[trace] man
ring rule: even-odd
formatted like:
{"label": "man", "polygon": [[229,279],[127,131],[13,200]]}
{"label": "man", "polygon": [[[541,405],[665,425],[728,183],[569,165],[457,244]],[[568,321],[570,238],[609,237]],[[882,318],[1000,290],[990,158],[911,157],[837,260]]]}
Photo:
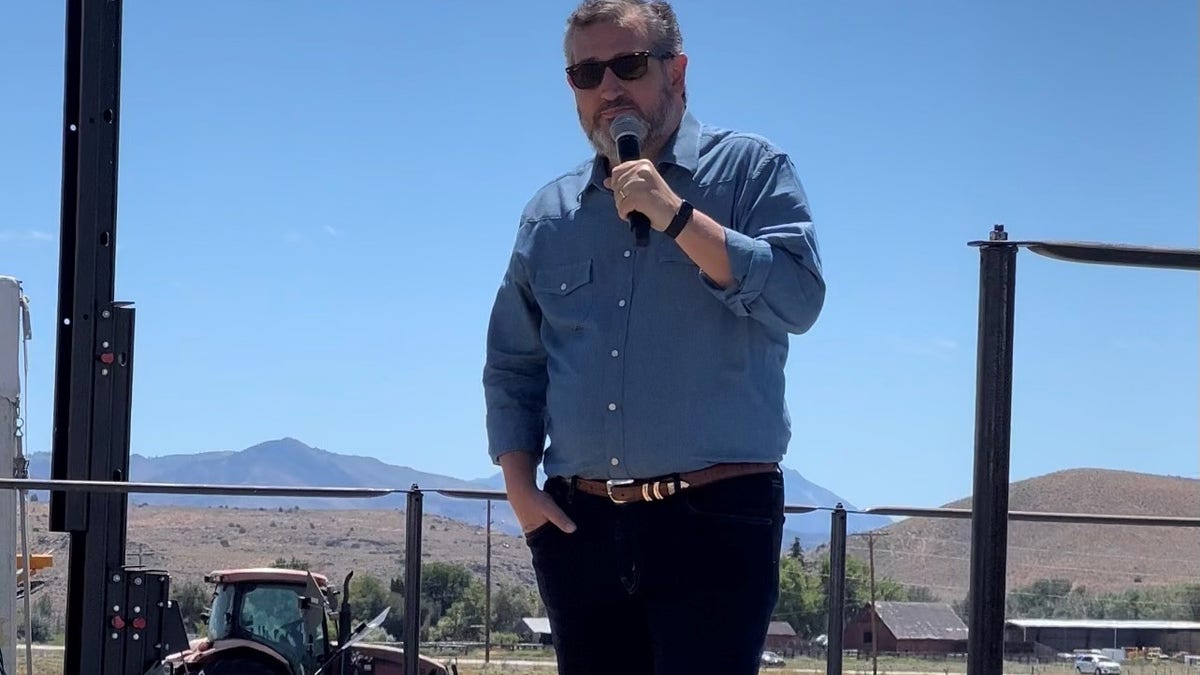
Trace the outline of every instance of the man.
{"label": "man", "polygon": [[[779,464],[791,435],[783,388],[788,335],[807,332],[821,311],[825,292],[814,231],[804,193],[788,157],[761,137],[702,126],[686,109],[686,57],[675,15],[667,3],[632,0],[589,0],[569,17],[564,43],[568,83],[574,91],[581,125],[597,154],[593,159],[542,188],[527,205],[491,317],[484,374],[490,454],[503,469],[509,501],[526,534],[562,674],[754,674],[778,593],[778,567],[783,520],[783,487]],[[633,113],[646,127],[641,160],[621,162],[610,128],[614,118]],[[638,246],[627,222],[634,211],[648,216],[653,231],[646,246]],[[535,483],[539,461],[548,478],[542,490]]]}

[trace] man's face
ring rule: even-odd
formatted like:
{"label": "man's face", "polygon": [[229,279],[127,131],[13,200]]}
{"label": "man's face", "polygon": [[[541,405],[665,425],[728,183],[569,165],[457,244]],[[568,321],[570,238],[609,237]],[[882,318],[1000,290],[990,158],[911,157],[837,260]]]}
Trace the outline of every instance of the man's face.
{"label": "man's face", "polygon": [[[612,121],[623,113],[632,112],[648,124],[649,133],[643,144],[643,153],[657,153],[678,122],[677,102],[681,102],[686,56],[680,55],[666,60],[650,58],[645,74],[638,79],[624,80],[616,76],[611,68],[606,68],[599,86],[591,89],[581,89],[567,80],[574,93],[581,126],[595,149],[615,162],[618,153],[608,131]],[[616,57],[650,49],[648,37],[637,26],[627,27],[609,24],[596,24],[576,31],[571,39],[572,65],[586,62],[605,61]]]}

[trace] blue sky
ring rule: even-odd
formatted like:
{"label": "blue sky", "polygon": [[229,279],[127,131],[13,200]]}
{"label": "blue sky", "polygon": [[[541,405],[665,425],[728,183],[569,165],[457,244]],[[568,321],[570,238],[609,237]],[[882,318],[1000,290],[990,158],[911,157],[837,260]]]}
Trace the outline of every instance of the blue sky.
{"label": "blue sky", "polygon": [[[488,475],[480,379],[487,314],[525,202],[537,188],[588,155],[562,69],[561,29],[573,3],[547,0],[495,3],[461,0],[423,3],[222,2],[205,4],[125,2],[117,296],[138,306],[132,450],[149,455],[241,448],[277,437],[463,477]],[[677,4],[688,54],[690,109],[704,122],[762,133],[790,152],[809,193],[830,286],[825,312],[811,333],[794,339],[787,372],[795,435],[785,463],[859,505],[937,505],[970,493],[972,469],[978,253],[966,244],[1003,222],[1013,236],[1197,247],[1197,6],[1193,1],[830,2],[684,0]],[[1070,265],[1023,253],[1019,259],[1012,472],[1014,480],[1070,467],[1101,467],[1196,477],[1198,470],[1198,283],[1193,273]],[[30,389],[30,450],[49,450],[61,161],[63,3],[37,2],[11,6],[0,34],[5,161],[0,162],[0,272],[22,279],[36,311]]]}

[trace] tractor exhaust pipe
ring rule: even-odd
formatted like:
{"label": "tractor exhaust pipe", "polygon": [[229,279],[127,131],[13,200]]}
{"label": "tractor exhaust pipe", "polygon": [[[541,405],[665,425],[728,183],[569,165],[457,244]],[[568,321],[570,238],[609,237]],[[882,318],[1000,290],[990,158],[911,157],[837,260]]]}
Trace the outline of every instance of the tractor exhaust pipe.
{"label": "tractor exhaust pipe", "polygon": [[345,577],[343,582],[342,599],[338,615],[338,632],[337,630],[339,648],[345,645],[351,632],[352,616],[350,602],[350,582],[354,572],[350,571]]}

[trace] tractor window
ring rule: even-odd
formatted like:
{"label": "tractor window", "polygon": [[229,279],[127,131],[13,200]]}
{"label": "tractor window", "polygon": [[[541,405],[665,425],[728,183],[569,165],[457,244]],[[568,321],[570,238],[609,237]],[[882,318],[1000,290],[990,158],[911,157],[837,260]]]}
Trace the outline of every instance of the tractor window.
{"label": "tractor window", "polygon": [[260,585],[251,587],[243,592],[239,622],[241,629],[277,649],[290,660],[302,658],[306,642],[303,615],[300,605],[301,588],[278,585]]}
{"label": "tractor window", "polygon": [[218,589],[211,606],[208,627],[208,638],[213,641],[228,637],[232,629],[232,616],[231,612],[234,595],[234,587],[218,585]]}

